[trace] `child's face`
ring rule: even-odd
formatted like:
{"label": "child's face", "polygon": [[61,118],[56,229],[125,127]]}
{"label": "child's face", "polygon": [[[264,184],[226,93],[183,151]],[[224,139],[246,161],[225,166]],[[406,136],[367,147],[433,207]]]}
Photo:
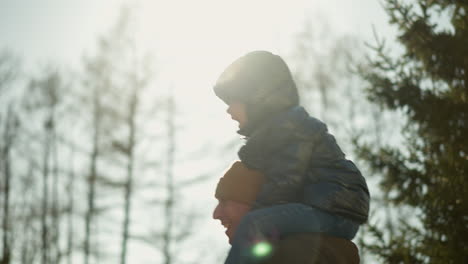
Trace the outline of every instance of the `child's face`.
{"label": "child's face", "polygon": [[232,119],[237,121],[239,123],[239,127],[240,129],[244,127],[247,122],[247,120],[246,107],[244,103],[237,102],[233,102],[228,106],[227,113],[230,114]]}

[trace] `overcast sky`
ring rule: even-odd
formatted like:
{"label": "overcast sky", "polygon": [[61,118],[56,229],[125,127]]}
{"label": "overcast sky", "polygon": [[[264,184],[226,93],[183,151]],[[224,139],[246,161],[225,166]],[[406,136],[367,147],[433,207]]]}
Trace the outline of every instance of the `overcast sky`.
{"label": "overcast sky", "polygon": [[354,35],[368,42],[372,42],[372,25],[381,37],[393,39],[395,32],[388,26],[387,17],[378,0],[361,0],[357,1],[341,0],[294,0],[282,1],[260,0],[238,0],[234,1],[218,0],[175,0],[167,1],[145,0],[136,1],[132,0],[81,0],[77,1],[55,0],[32,1],[28,0],[1,0],[0,5],[0,49],[7,48],[19,55],[27,69],[34,69],[41,65],[53,62],[68,68],[78,67],[84,54],[92,54],[99,36],[105,34],[115,22],[121,6],[126,5],[135,9],[135,32],[140,49],[153,54],[158,58],[158,68],[164,70],[167,81],[174,85],[176,92],[185,95],[179,97],[183,104],[197,109],[199,115],[220,114],[213,119],[220,118],[220,126],[232,130],[233,126],[228,118],[223,118],[225,106],[212,95],[211,86],[225,66],[234,59],[251,50],[260,49],[270,50],[281,55],[287,55],[292,48],[294,34],[301,30],[306,18],[320,27],[324,24],[329,24],[330,34],[341,35]]}
{"label": "overcast sky", "polygon": [[368,39],[372,34],[371,25],[375,25],[376,29],[384,35],[389,35],[386,16],[377,0],[348,1],[344,0],[317,0],[313,1],[293,0],[288,1],[244,0],[233,1],[213,0],[183,1],[179,0],[167,1],[158,1],[152,0],[142,1],[102,0],[98,1],[86,0],[74,1],[56,0],[31,1],[27,0],[1,0],[0,5],[0,47],[8,47],[27,58],[30,62],[50,60],[78,60],[84,51],[92,48],[98,35],[104,33],[113,23],[122,4],[128,4],[138,9],[139,30],[146,38],[152,41],[158,40],[158,50],[171,53],[183,51],[182,55],[189,53],[209,54],[228,50],[231,56],[244,50],[259,49],[281,49],[289,42],[288,37],[300,28],[304,17],[327,21],[339,33],[355,34]]}

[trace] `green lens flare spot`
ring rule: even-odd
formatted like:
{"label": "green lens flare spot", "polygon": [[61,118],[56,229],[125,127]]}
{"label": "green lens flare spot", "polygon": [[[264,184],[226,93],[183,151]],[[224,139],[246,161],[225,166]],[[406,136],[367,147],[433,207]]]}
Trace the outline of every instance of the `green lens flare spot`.
{"label": "green lens flare spot", "polygon": [[267,242],[260,242],[256,244],[255,244],[252,249],[252,254],[256,257],[260,257],[258,258],[265,257],[271,254],[272,250],[272,245]]}

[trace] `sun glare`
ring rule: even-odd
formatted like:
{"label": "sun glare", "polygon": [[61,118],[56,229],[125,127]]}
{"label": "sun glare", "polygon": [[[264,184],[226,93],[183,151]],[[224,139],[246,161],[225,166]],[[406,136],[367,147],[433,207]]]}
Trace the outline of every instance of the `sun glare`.
{"label": "sun glare", "polygon": [[291,18],[283,5],[264,0],[260,1],[217,1],[211,0],[189,1],[179,1],[143,1],[138,8],[138,16],[139,34],[144,45],[165,62],[170,62],[170,67],[176,81],[188,82],[199,81],[206,84],[212,83],[217,75],[228,63],[246,52],[257,49],[266,49],[277,53],[282,45],[279,40],[280,31],[286,26]]}
{"label": "sun glare", "polygon": [[252,249],[252,253],[255,257],[259,258],[263,258],[268,256],[271,254],[273,249],[271,244],[267,242],[263,241],[255,244]]}
{"label": "sun glare", "polygon": [[[156,65],[158,80],[170,84],[181,106],[189,109],[193,122],[198,124],[203,123],[212,126],[219,126],[235,131],[235,124],[226,126],[227,122],[232,123],[225,113],[226,106],[215,97],[211,89],[222,70],[231,62],[238,57],[252,50],[262,49],[277,52],[280,48],[281,44],[278,40],[279,33],[291,18],[285,10],[284,6],[263,0],[254,2],[242,0],[238,1],[216,1],[212,0],[186,1],[174,0],[176,1],[141,1],[136,8],[136,21],[138,42],[142,49],[147,50],[157,58]],[[192,137],[201,137],[202,130],[192,132]],[[187,127],[195,127],[191,123]],[[227,135],[232,134],[226,130]]]}

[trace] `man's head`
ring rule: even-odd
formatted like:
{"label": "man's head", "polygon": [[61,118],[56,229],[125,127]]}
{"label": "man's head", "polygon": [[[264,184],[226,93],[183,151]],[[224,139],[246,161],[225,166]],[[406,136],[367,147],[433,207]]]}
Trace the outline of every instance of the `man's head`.
{"label": "man's head", "polygon": [[242,218],[251,208],[253,203],[260,188],[264,181],[264,176],[260,172],[248,168],[241,162],[237,161],[228,169],[220,180],[217,186],[215,196],[218,200],[218,204],[214,210],[213,214],[213,218],[221,221],[221,223],[226,229],[226,234],[231,242],[236,229]]}
{"label": "man's head", "polygon": [[247,212],[251,210],[251,206],[247,204],[231,200],[226,200],[222,199],[218,200],[218,204],[215,208],[213,212],[213,218],[221,221],[221,223],[226,229],[225,233],[229,240],[229,243],[231,243],[236,230],[242,218]]}
{"label": "man's head", "polygon": [[[320,264],[325,263],[348,264],[356,264],[360,262],[359,254],[356,245],[350,241],[345,239],[332,237],[319,233],[303,233],[289,236],[281,240],[269,257],[264,259],[261,263],[270,264],[282,263],[301,264]],[[221,221],[221,224],[227,228],[226,233],[231,244],[235,231],[243,216],[250,210],[260,188],[264,181],[264,177],[261,173],[247,168],[240,162],[235,162],[226,172],[217,185],[215,197],[218,199],[218,204],[214,210],[213,214],[213,218]]]}
{"label": "man's head", "polygon": [[279,56],[267,51],[253,51],[239,58],[229,65],[219,77],[214,87],[214,93],[228,105],[241,103],[245,105],[247,118],[248,122],[242,127],[239,133],[248,135],[253,126],[270,115],[288,108],[299,104],[299,98],[297,89],[291,73],[285,61]]}

